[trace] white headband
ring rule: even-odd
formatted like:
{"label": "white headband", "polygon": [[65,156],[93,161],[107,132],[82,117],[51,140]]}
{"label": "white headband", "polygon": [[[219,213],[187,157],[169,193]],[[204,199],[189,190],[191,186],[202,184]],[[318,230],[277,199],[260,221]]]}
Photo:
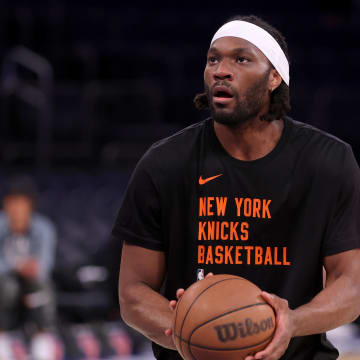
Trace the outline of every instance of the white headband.
{"label": "white headband", "polygon": [[258,48],[269,60],[278,72],[286,84],[289,86],[289,63],[283,51],[277,41],[266,31],[260,27],[251,23],[244,21],[236,20],[224,24],[215,34],[211,42],[211,44],[217,39],[228,36],[241,38],[250,42]]}

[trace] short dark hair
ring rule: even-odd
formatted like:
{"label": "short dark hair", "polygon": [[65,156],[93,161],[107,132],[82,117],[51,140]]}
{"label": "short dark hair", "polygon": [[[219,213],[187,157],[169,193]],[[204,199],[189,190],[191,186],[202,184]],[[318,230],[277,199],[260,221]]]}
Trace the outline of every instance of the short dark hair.
{"label": "short dark hair", "polygon": [[[286,115],[291,109],[289,87],[283,80],[280,85],[271,93],[269,112],[262,117],[262,119],[270,122],[276,119],[279,119]],[[226,22],[237,20],[245,21],[256,25],[262,28],[272,35],[278,43],[283,51],[290,64],[287,44],[283,35],[275,28],[257,16],[251,15],[249,16],[237,16],[233,17]],[[208,99],[206,93],[202,93],[195,96],[194,101],[196,108],[200,110],[209,109]]]}
{"label": "short dark hair", "polygon": [[30,199],[33,203],[35,205],[38,195],[38,191],[37,187],[35,183],[31,177],[26,175],[15,175],[9,179],[5,188],[3,199],[10,196],[23,196]]}

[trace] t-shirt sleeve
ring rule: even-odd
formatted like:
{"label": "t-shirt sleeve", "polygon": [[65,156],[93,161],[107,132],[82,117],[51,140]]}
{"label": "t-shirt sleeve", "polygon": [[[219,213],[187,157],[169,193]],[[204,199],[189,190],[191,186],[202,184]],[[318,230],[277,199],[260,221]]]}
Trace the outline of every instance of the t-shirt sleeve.
{"label": "t-shirt sleeve", "polygon": [[148,153],[147,153],[138,163],[132,175],[127,188],[112,231],[112,235],[122,241],[135,245],[154,250],[163,250],[163,245],[161,233],[161,214],[160,201],[154,178],[155,174],[154,168]]}
{"label": "t-shirt sleeve", "polygon": [[333,187],[339,189],[332,217],[328,227],[323,245],[323,255],[328,256],[345,251],[360,247],[360,170],[352,151],[351,147],[347,145],[343,159],[342,166],[340,166],[339,179],[339,186]]}

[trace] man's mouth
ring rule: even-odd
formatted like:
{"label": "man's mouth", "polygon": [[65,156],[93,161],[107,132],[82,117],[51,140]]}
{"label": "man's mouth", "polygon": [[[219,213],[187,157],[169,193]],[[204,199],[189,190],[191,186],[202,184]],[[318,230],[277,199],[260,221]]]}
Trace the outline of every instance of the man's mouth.
{"label": "man's mouth", "polygon": [[226,104],[232,101],[232,99],[234,96],[232,90],[225,86],[215,86],[213,89],[212,93],[213,95],[213,99],[214,103],[217,103]]}

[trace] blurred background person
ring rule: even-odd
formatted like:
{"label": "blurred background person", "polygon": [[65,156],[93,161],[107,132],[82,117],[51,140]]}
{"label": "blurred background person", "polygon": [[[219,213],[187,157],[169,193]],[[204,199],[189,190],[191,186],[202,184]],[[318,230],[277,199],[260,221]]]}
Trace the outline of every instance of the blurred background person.
{"label": "blurred background person", "polygon": [[52,221],[44,215],[36,212],[36,202],[37,192],[35,184],[30,177],[23,176],[10,178],[2,201],[3,209],[0,213],[0,330],[11,330],[19,325],[19,321],[23,321],[29,328],[31,332],[38,333],[53,329],[55,322],[55,297],[51,281],[51,273],[55,259],[56,229]]}

